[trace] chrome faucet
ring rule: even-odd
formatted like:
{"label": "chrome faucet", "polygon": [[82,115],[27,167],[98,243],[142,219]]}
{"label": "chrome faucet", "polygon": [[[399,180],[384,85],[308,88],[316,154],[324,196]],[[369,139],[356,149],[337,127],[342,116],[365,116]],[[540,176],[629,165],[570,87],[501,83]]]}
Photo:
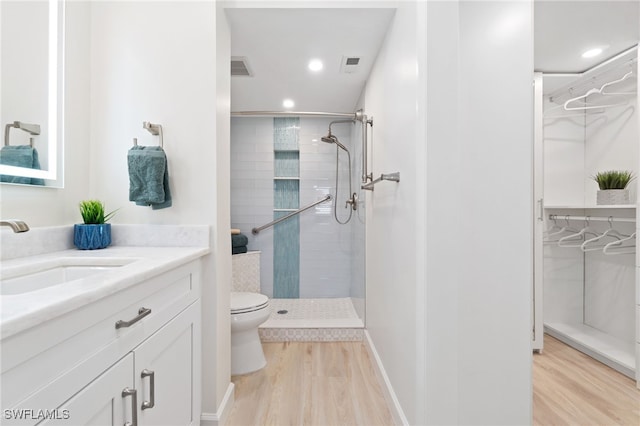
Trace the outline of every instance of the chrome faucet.
{"label": "chrome faucet", "polygon": [[9,220],[0,220],[0,226],[8,226],[12,229],[14,233],[18,233],[30,231],[28,226],[24,221],[15,219],[11,219]]}

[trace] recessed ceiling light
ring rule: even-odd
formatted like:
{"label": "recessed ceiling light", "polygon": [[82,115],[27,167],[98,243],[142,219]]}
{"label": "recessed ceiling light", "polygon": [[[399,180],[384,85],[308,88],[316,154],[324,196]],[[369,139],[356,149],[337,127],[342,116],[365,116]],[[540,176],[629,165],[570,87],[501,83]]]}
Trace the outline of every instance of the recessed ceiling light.
{"label": "recessed ceiling light", "polygon": [[293,100],[289,99],[285,99],[283,102],[283,107],[286,108],[293,108],[295,104]]}
{"label": "recessed ceiling light", "polygon": [[309,62],[308,66],[309,70],[316,72],[321,71],[323,68],[323,64],[321,60],[317,59],[313,59]]}
{"label": "recessed ceiling light", "polygon": [[599,55],[603,52],[603,49],[601,48],[592,48],[582,53],[582,57],[585,58],[591,58],[595,57]]}

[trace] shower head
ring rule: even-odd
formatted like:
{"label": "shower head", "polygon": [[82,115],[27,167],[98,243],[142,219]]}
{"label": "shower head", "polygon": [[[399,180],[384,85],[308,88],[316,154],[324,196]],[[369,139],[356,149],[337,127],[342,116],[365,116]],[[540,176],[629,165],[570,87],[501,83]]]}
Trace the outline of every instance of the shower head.
{"label": "shower head", "polygon": [[339,147],[348,152],[347,148],[341,143],[338,141],[337,137],[334,136],[330,134],[329,135],[321,138],[321,142],[322,141],[326,143],[333,143],[337,145]]}

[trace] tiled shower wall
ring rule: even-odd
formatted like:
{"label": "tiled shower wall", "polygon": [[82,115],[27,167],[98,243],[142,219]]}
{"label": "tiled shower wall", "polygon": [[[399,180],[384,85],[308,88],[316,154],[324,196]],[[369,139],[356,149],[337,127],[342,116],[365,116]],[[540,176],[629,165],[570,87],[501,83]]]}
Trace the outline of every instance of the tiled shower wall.
{"label": "tiled shower wall", "polygon": [[[271,222],[274,217],[274,160],[274,118],[231,118],[231,213],[232,227],[241,229],[249,238],[248,250],[261,250],[261,291],[270,297],[274,296],[274,227],[267,229],[256,236],[251,234],[251,228]],[[338,225],[333,217],[333,200],[299,214],[299,298],[350,297],[356,294],[364,296],[364,265],[355,282],[352,278],[353,271],[359,267],[353,265],[354,259],[364,258],[364,246],[352,247],[355,241],[360,242],[360,238],[353,239],[352,226],[363,226],[364,213],[355,212],[352,221],[347,225]],[[327,134],[330,119],[300,118],[298,132],[299,154],[299,206],[303,207],[329,194],[335,195],[335,174],[336,146],[319,140]],[[348,210],[344,208],[348,196],[347,157],[341,150],[339,192],[337,200],[339,217],[343,222],[348,216]],[[333,126],[333,133],[352,153],[352,163],[357,164],[360,158],[353,150],[358,149],[351,140],[356,126],[347,124]],[[279,152],[279,175],[283,176],[283,168],[291,167],[291,176],[295,175],[294,160]],[[360,167],[351,169],[354,180],[353,191],[359,193],[358,179]],[[277,182],[279,190],[281,185],[290,185],[291,180]],[[358,138],[356,145],[361,145]]]}

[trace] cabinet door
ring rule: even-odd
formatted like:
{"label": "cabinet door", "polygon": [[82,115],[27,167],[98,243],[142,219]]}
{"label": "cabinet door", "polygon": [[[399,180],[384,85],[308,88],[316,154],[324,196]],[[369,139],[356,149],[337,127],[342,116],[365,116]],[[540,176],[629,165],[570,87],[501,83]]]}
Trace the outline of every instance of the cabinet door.
{"label": "cabinet door", "polygon": [[199,391],[200,387],[200,332],[199,328],[200,314],[200,302],[197,301],[146,340],[134,350],[136,388],[138,392],[139,425],[167,426],[184,425],[199,425],[200,409]]}
{"label": "cabinet door", "polygon": [[54,414],[55,418],[49,419],[39,424],[46,425],[68,424],[79,425],[116,425],[120,426],[132,420],[133,396],[123,396],[123,389],[128,388],[133,388],[132,372],[133,368],[133,355],[129,354],[102,374],[56,410]]}

